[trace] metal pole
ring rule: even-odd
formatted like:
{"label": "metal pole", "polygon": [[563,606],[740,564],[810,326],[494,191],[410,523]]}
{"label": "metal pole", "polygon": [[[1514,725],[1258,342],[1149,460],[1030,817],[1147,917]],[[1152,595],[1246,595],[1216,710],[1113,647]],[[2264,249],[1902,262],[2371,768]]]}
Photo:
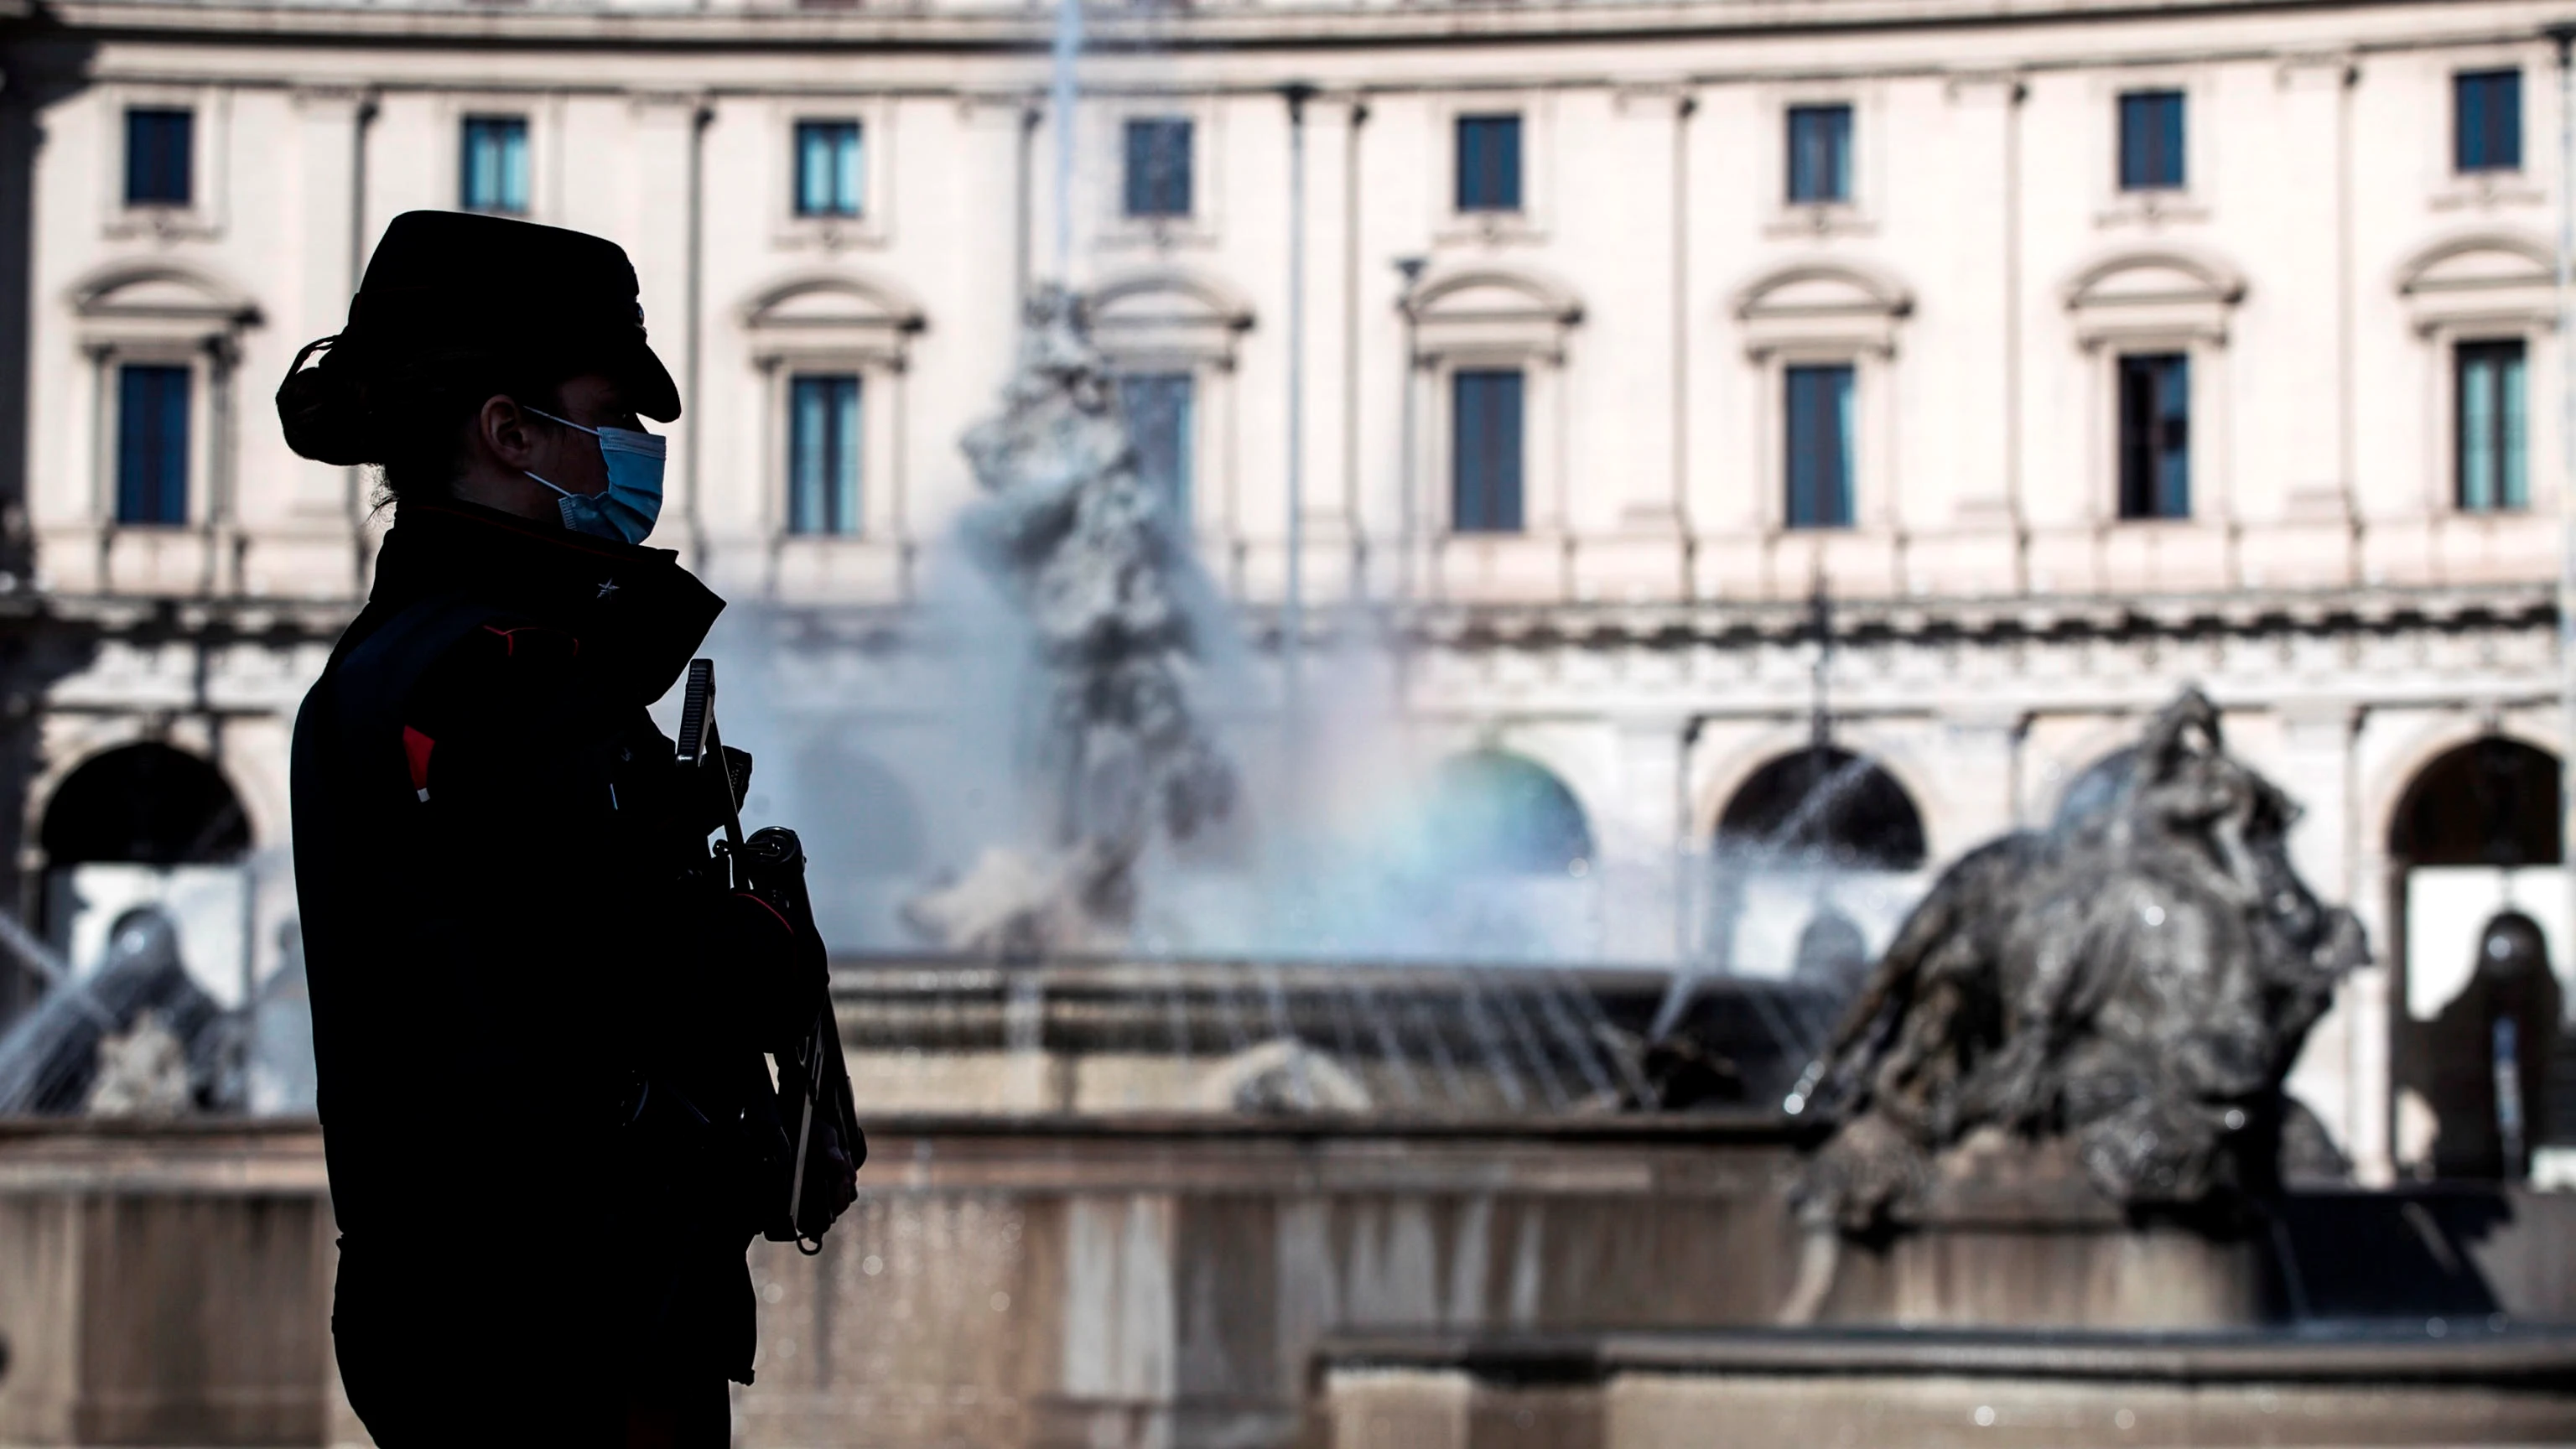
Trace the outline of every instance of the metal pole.
{"label": "metal pole", "polygon": [[1302,726],[1302,614],[1304,318],[1304,262],[1306,225],[1304,109],[1314,87],[1294,82],[1283,88],[1290,121],[1290,177],[1286,338],[1287,364],[1286,415],[1286,563],[1282,623],[1283,737],[1292,780],[1296,777]]}
{"label": "metal pole", "polygon": [[[2556,265],[2558,315],[2561,477],[2558,490],[2561,548],[2557,604],[2561,699],[2561,754],[2562,870],[2566,878],[2568,936],[2557,944],[2560,954],[2576,948],[2576,848],[2576,770],[2576,26],[2562,25],[2550,30],[2557,52],[2560,156],[2558,181],[2559,225]],[[2566,1009],[2576,1011],[2576,997],[2571,997]]]}

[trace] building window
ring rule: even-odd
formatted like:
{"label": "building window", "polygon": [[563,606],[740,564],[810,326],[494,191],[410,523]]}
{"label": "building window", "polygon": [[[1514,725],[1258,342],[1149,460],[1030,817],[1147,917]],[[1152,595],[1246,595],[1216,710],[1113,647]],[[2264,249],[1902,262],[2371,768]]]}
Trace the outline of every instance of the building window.
{"label": "building window", "polygon": [[117,522],[125,524],[184,524],[187,520],[187,482],[190,421],[190,369],[183,365],[127,364],[118,369]]}
{"label": "building window", "polygon": [[1807,204],[1849,202],[1851,191],[1852,109],[1846,104],[1793,106],[1787,112],[1788,201]]}
{"label": "building window", "polygon": [[2129,356],[2118,358],[2120,517],[2132,520],[2189,518],[2191,512],[2189,450],[2189,358],[2177,353]]}
{"label": "building window", "polygon": [[2517,70],[2460,73],[2454,77],[2455,165],[2460,173],[2516,169],[2522,166],[2522,121],[2521,73]]}
{"label": "building window", "polygon": [[125,199],[128,205],[183,206],[192,202],[193,113],[184,109],[129,109],[126,113]]}
{"label": "building window", "polygon": [[523,215],[529,210],[529,173],[527,121],[522,117],[476,116],[466,118],[462,128],[461,206],[466,210]]}
{"label": "building window", "polygon": [[1124,209],[1127,216],[1140,218],[1185,217],[1192,213],[1192,156],[1193,122],[1185,118],[1131,119],[1125,123]]}
{"label": "building window", "polygon": [[1524,429],[1525,377],[1520,370],[1461,370],[1453,376],[1453,460],[1452,525],[1455,532],[1519,532],[1523,527]]}
{"label": "building window", "polygon": [[795,125],[796,215],[810,217],[858,217],[862,210],[863,184],[861,128],[857,121],[800,121]]}
{"label": "building window", "polygon": [[1848,527],[1854,520],[1853,496],[1855,368],[1849,364],[1791,366],[1785,369],[1786,521],[1790,528]]}
{"label": "building window", "polygon": [[2523,509],[2528,503],[2526,463],[2525,344],[2519,340],[2464,342],[2456,348],[2458,505],[2463,511],[2484,512]]}
{"label": "building window", "polygon": [[1169,520],[1185,530],[1191,516],[1194,394],[1194,377],[1184,373],[1129,373],[1118,378],[1118,395],[1135,454],[1140,480],[1155,497]]}
{"label": "building window", "polygon": [[791,381],[789,531],[802,535],[849,535],[860,531],[860,378],[852,374],[795,376]]}
{"label": "building window", "polygon": [[1521,118],[1517,115],[1460,116],[1456,126],[1456,207],[1461,212],[1521,210],[1522,203],[1521,148]]}
{"label": "building window", "polygon": [[2126,93],[2119,97],[2119,173],[2121,190],[2181,190],[2186,178],[2184,149],[2185,97],[2181,91],[2164,90]]}

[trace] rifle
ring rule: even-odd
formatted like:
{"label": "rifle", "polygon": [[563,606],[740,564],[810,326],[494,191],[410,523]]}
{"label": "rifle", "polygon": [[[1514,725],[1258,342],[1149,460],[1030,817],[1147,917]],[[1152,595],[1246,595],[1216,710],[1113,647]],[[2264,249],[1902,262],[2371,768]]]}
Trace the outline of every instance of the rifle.
{"label": "rifle", "polygon": [[[711,847],[711,858],[722,882],[778,908],[801,938],[820,947],[805,879],[806,859],[797,835],[784,827],[764,827],[745,838],[739,815],[752,764],[749,754],[723,746],[714,711],[714,661],[700,657],[689,666],[676,754],[684,769],[721,772],[709,782],[722,798],[724,838]],[[815,1132],[818,1114],[836,1135],[855,1168],[865,1161],[866,1143],[856,1116],[841,1040],[826,984],[818,993],[798,1045],[786,1055],[775,1055],[779,1098],[797,1102],[797,1119],[780,1212],[764,1215],[763,1235],[770,1241],[792,1241],[808,1256],[817,1252],[834,1215],[819,1178],[809,1183],[809,1159],[819,1147]]]}

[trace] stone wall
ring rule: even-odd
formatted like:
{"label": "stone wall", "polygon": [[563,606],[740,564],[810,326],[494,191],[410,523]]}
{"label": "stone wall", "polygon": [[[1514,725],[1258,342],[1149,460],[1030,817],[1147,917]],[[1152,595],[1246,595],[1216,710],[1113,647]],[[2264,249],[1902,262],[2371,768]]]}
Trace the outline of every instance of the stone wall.
{"label": "stone wall", "polygon": [[[736,1395],[741,1445],[1290,1445],[1304,1433],[1318,1345],[1348,1334],[1442,1335],[1457,1341],[1776,1325],[1802,1315],[1839,1324],[2047,1322],[2068,1328],[2208,1326],[2275,1311],[2280,1295],[2239,1245],[2196,1249],[2177,1231],[2141,1234],[2111,1215],[1965,1216],[1879,1251],[1839,1244],[1822,1270],[1780,1195],[1794,1147],[1780,1122],[1704,1116],[1448,1125],[1308,1118],[879,1120],[861,1201],[811,1260],[769,1243],[752,1254],[762,1318],[758,1384]],[[275,1445],[362,1442],[335,1384],[326,1334],[331,1233],[318,1135],[308,1127],[181,1126],[152,1129],[19,1125],[0,1132],[0,1444]],[[2341,1280],[2392,1282],[2469,1328],[2492,1316],[2576,1321],[2576,1195],[2360,1196],[2312,1200],[2283,1231],[2320,1245],[2303,1270],[2309,1302]],[[2378,1311],[2356,1298],[2321,1305],[2336,1312]]]}

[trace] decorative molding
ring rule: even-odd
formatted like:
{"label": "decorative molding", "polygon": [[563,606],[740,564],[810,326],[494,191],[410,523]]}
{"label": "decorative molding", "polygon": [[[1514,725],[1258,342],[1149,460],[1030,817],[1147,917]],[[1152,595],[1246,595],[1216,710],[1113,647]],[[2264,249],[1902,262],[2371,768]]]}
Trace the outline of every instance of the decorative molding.
{"label": "decorative molding", "polygon": [[1399,305],[1414,323],[1416,361],[1468,353],[1527,356],[1562,363],[1566,331],[1581,321],[1585,312],[1579,296],[1561,282],[1529,269],[1473,266],[1438,273],[1411,291]]}
{"label": "decorative molding", "polygon": [[2223,345],[2227,341],[2229,316],[2248,288],[2242,273],[2228,263],[2199,252],[2169,246],[2126,251],[2098,261],[2078,272],[2060,289],[2064,304],[2073,319],[2078,341],[2087,348],[2118,341],[2187,339]]}
{"label": "decorative molding", "polygon": [[927,329],[924,310],[908,293],[893,284],[844,272],[819,272],[800,275],[762,290],[740,309],[741,324],[749,338],[753,360],[764,366],[801,359],[863,361],[901,368],[911,337]]}
{"label": "decorative molding", "polygon": [[1148,267],[1113,276],[1087,293],[1083,304],[1096,341],[1103,353],[1120,362],[1157,358],[1211,363],[1231,371],[1239,339],[1255,325],[1255,312],[1249,300],[1232,286],[1202,273],[1175,267]]}
{"label": "decorative molding", "polygon": [[1747,354],[1757,360],[1786,351],[1864,350],[1885,356],[1894,354],[1897,325],[1913,312],[1914,294],[1901,280],[1881,269],[1841,260],[1808,260],[1769,270],[1736,291],[1731,310],[1744,326]]}
{"label": "decorative molding", "polygon": [[2528,233],[2489,229],[2449,236],[2414,253],[2398,269],[2394,285],[2420,337],[2487,328],[2542,330],[2556,327],[2557,307],[2554,251],[2548,243]]}

